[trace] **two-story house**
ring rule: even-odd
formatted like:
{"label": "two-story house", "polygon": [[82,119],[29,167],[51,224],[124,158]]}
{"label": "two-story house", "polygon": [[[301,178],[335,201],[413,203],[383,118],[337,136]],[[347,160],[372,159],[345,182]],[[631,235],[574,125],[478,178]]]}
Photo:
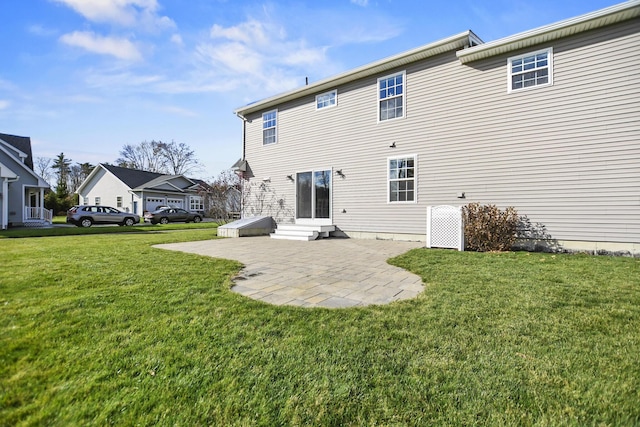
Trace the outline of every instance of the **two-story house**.
{"label": "two-story house", "polygon": [[234,111],[242,121],[243,153],[235,168],[247,179],[244,215],[272,215],[279,223],[311,224],[342,235],[361,238],[425,239],[428,205],[463,205],[473,202],[515,207],[520,214],[546,227],[546,232],[566,249],[596,249],[640,251],[640,1],[634,0],[484,44],[471,30],[447,38],[242,107]]}
{"label": "two-story house", "polygon": [[44,207],[44,192],[49,189],[49,184],[34,171],[31,144],[31,139],[27,137],[5,134],[0,134],[0,229],[6,229],[10,226],[19,226],[30,225],[35,226],[50,225],[52,221],[52,212]]}

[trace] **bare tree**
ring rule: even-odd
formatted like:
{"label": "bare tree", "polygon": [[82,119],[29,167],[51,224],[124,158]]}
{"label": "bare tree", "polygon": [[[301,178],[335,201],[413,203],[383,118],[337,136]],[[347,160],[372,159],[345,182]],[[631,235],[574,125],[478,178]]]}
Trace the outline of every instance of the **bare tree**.
{"label": "bare tree", "polygon": [[230,170],[225,170],[204,187],[200,193],[204,200],[204,204],[206,208],[208,216],[222,222],[226,222],[234,218],[240,213],[241,207],[241,188],[240,190],[241,181],[239,177]]}
{"label": "bare tree", "polygon": [[124,146],[120,152],[120,157],[115,161],[118,166],[134,169],[166,174],[173,174],[178,175],[193,172],[199,168],[200,164],[196,157],[195,153],[186,143],[177,143],[174,141],[167,143],[153,140],[150,142],[144,141],[137,145],[128,144]]}
{"label": "bare tree", "polygon": [[126,144],[119,153],[121,157],[116,160],[116,164],[122,167],[159,173],[167,173],[165,157],[161,154],[163,142],[153,140],[150,142],[144,141],[137,145]]}
{"label": "bare tree", "polygon": [[43,178],[46,182],[50,183],[53,179],[52,164],[52,159],[45,157],[35,157],[35,170],[38,175]]}
{"label": "bare tree", "polygon": [[160,143],[161,149],[160,154],[165,158],[165,165],[169,173],[176,174],[174,175],[186,174],[200,168],[200,164],[195,155],[195,153],[186,143],[176,143],[173,139],[171,143]]}
{"label": "bare tree", "polygon": [[92,171],[94,167],[91,163],[77,163],[71,166],[69,172],[69,188],[70,192],[75,192]]}

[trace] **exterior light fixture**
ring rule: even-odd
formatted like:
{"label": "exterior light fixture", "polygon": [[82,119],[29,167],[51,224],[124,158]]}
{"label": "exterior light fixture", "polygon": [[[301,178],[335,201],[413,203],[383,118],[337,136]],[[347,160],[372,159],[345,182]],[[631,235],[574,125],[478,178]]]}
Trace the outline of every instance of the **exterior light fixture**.
{"label": "exterior light fixture", "polygon": [[294,179],[292,175],[287,175],[286,178],[287,179],[293,182],[294,180]]}
{"label": "exterior light fixture", "polygon": [[391,148],[396,148],[396,142],[394,141],[393,143],[388,146]]}

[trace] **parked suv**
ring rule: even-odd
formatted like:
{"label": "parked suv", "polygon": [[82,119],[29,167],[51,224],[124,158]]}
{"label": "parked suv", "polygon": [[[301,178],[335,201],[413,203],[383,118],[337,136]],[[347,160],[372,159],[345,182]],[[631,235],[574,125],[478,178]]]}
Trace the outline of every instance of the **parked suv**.
{"label": "parked suv", "polygon": [[89,227],[94,224],[114,224],[130,226],[140,222],[140,215],[120,211],[114,208],[107,206],[85,205],[75,206],[68,210],[66,222],[71,223],[79,227]]}

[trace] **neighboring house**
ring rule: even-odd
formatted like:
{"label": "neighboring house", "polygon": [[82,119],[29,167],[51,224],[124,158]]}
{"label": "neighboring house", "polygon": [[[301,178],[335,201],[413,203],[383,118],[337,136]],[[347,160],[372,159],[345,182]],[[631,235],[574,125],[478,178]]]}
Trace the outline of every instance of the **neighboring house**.
{"label": "neighboring house", "polygon": [[444,205],[462,206],[472,202],[516,207],[518,213],[546,227],[545,233],[567,248],[625,250],[640,253],[640,1],[635,0],[485,44],[471,30],[288,92],[238,108],[235,112],[243,122],[243,156],[234,167],[248,179],[245,186],[275,195],[277,203],[255,209],[261,199],[247,198],[243,212],[275,216],[279,223],[327,225],[347,236],[367,238],[426,239],[427,206]]}
{"label": "neighboring house", "polygon": [[86,205],[104,205],[114,207],[122,211],[130,212],[141,215],[146,211],[153,211],[160,206],[171,206],[199,212],[204,211],[203,198],[200,193],[207,186],[203,181],[189,178],[182,175],[168,175],[126,168],[105,164],[98,164],[76,191],[79,196],[79,203]]}
{"label": "neighboring house", "polygon": [[44,208],[44,191],[50,188],[48,183],[34,172],[30,138],[4,134],[0,134],[0,229],[6,229],[10,226],[39,225],[51,224],[52,218],[52,212]]}

